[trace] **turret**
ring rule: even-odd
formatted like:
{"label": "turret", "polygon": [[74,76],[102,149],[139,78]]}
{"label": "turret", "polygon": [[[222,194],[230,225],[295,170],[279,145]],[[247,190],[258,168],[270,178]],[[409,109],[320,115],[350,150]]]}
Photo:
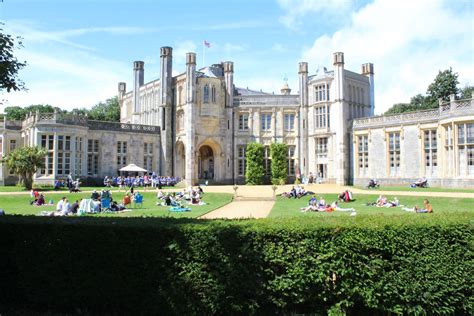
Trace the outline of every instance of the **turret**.
{"label": "turret", "polygon": [[191,52],[186,54],[186,103],[184,115],[185,115],[185,130],[186,134],[185,139],[185,155],[186,159],[185,164],[186,164],[185,171],[186,185],[194,185],[197,180],[196,174],[195,143],[195,131],[194,126],[196,91],[196,54]]}
{"label": "turret", "polygon": [[228,62],[224,62],[223,67],[224,65],[224,75],[226,90],[225,106],[228,107],[232,107],[233,105],[233,81],[234,67],[233,62],[227,61]]}
{"label": "turret", "polygon": [[374,100],[374,67],[372,63],[364,63],[366,64],[362,64],[362,75],[363,75],[369,78],[369,104],[370,108],[369,112],[369,116],[373,116],[374,114],[374,105],[375,107]]}
{"label": "turret", "polygon": [[159,114],[159,124],[161,128],[161,137],[162,153],[161,166],[160,170],[162,175],[172,175],[173,171],[172,153],[173,151],[172,126],[171,124],[172,120],[172,47],[161,47],[160,52],[160,91]]}
{"label": "turret", "polygon": [[132,94],[133,92],[133,99],[132,97],[133,102],[132,119],[133,123],[139,123],[141,109],[140,104],[140,88],[144,83],[144,61],[136,61],[132,64],[134,65],[133,70],[133,74],[134,78],[133,85],[134,83]]}
{"label": "turret", "polygon": [[298,128],[299,145],[298,156],[298,168],[300,169],[300,173],[306,175],[309,173],[308,156],[308,62],[300,62],[298,71],[299,77],[300,105],[299,109],[298,122],[299,123]]}

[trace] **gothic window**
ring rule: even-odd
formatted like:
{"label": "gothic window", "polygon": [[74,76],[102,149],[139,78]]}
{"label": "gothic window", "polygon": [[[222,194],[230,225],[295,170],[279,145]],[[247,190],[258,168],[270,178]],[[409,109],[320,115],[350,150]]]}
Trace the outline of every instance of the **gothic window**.
{"label": "gothic window", "polygon": [[315,102],[320,102],[329,100],[329,86],[325,84],[321,85],[315,86]]}
{"label": "gothic window", "polygon": [[82,156],[83,146],[83,138],[81,137],[76,137],[75,140],[75,162],[76,164],[75,169],[75,173],[78,175],[82,175],[82,162],[83,154]]}
{"label": "gothic window", "polygon": [[57,135],[58,140],[57,147],[58,147],[56,152],[57,156],[57,175],[68,175],[71,171],[70,165],[71,159],[71,136]]}
{"label": "gothic window", "polygon": [[474,175],[474,123],[458,124],[458,141],[459,163],[459,175],[464,176],[468,175],[470,176]]}
{"label": "gothic window", "polygon": [[182,131],[184,128],[184,111],[178,111],[177,116],[177,129],[178,131]]}
{"label": "gothic window", "polygon": [[88,153],[87,160],[87,171],[88,175],[93,175],[97,176],[99,172],[99,140],[89,139],[88,142],[87,155]]}
{"label": "gothic window", "polygon": [[148,172],[152,172],[150,171],[153,170],[153,143],[144,143],[144,155],[143,166]]}
{"label": "gothic window", "polygon": [[51,175],[53,174],[54,156],[54,135],[50,134],[52,135],[42,135],[41,138],[41,147],[43,147],[47,152],[46,156],[45,157],[45,167],[40,169],[40,174],[43,175]]}
{"label": "gothic window", "polygon": [[288,163],[288,175],[290,176],[295,175],[295,146],[288,146],[288,153],[287,157]]}
{"label": "gothic window", "polygon": [[206,84],[203,89],[203,103],[209,103],[209,86],[210,85]]}
{"label": "gothic window", "polygon": [[211,95],[212,103],[216,103],[216,89],[214,85],[212,85],[211,90]]}
{"label": "gothic window", "polygon": [[177,99],[178,97],[177,103],[178,105],[182,105],[184,103],[183,100],[183,95],[182,90],[183,92],[183,87],[181,86],[179,86],[178,90],[178,94]]}
{"label": "gothic window", "polygon": [[327,126],[327,119],[328,119],[326,115],[326,106],[319,106],[315,108],[315,124],[316,128],[326,128]]}
{"label": "gothic window", "polygon": [[127,165],[127,142],[123,141],[118,141],[117,144],[117,169],[119,169]]}
{"label": "gothic window", "polygon": [[368,158],[369,154],[368,149],[368,135],[362,135],[357,137],[358,151],[358,166],[359,176],[366,176],[368,173],[368,168],[369,162]]}
{"label": "gothic window", "polygon": [[287,131],[293,131],[294,129],[295,114],[293,113],[286,113],[284,116],[284,129]]}
{"label": "gothic window", "polygon": [[240,114],[239,117],[239,130],[241,131],[245,131],[249,129],[248,123],[249,115],[245,113],[246,114]]}
{"label": "gothic window", "polygon": [[239,176],[243,176],[245,175],[246,163],[246,145],[239,145],[237,149],[238,153],[238,174]]}
{"label": "gothic window", "polygon": [[398,176],[400,173],[400,133],[398,132],[388,133],[388,138],[389,142],[388,147],[389,155],[390,175],[393,176]]}
{"label": "gothic window", "polygon": [[261,113],[261,130],[264,131],[269,131],[271,128],[271,114],[267,113],[263,113],[262,115]]}
{"label": "gothic window", "polygon": [[328,147],[328,138],[326,137],[322,137],[320,138],[316,138],[316,156],[319,158],[325,158],[327,157]]}
{"label": "gothic window", "polygon": [[425,166],[427,174],[431,174],[435,172],[437,167],[437,130],[424,130],[424,144],[425,162]]}

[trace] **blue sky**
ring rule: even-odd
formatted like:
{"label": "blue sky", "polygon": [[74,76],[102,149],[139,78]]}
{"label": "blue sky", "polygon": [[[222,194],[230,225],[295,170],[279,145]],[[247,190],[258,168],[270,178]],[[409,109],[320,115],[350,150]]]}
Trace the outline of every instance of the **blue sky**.
{"label": "blue sky", "polygon": [[[6,106],[46,103],[63,108],[90,107],[116,94],[118,81],[125,81],[131,88],[133,60],[145,61],[145,81],[157,79],[159,72],[159,47],[173,46],[173,68],[175,73],[184,72],[185,52],[193,51],[197,53],[198,67],[227,60],[234,61],[235,75],[234,81],[237,86],[278,93],[285,77],[296,94],[298,89],[297,66],[300,61],[308,61],[311,74],[319,67],[331,68],[331,54],[342,50],[345,54],[346,68],[359,73],[361,63],[374,62],[376,112],[383,112],[394,103],[409,101],[410,97],[418,93],[424,93],[438,71],[452,67],[459,75],[461,85],[474,84],[474,22],[472,1],[466,0],[371,0],[264,0],[220,1],[202,0],[196,1],[174,0],[155,1],[149,0],[3,0],[0,4],[0,20],[4,22],[6,32],[24,37],[24,47],[16,53],[19,58],[28,62],[28,66],[19,74],[30,90],[0,95],[3,102],[0,111]],[[212,43],[203,55],[203,40]]]}

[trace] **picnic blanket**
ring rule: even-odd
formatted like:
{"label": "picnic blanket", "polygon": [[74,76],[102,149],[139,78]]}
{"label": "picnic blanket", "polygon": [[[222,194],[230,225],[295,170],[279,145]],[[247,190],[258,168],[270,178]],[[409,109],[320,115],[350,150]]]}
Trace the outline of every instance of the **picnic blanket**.
{"label": "picnic blanket", "polygon": [[183,207],[175,206],[170,208],[169,207],[169,211],[174,212],[184,212],[191,211],[191,209],[186,207]]}

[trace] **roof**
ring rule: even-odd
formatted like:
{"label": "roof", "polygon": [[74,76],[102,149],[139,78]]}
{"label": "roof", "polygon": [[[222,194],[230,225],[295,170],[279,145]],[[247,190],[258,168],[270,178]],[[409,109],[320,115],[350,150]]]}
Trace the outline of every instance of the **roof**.
{"label": "roof", "polygon": [[237,92],[236,95],[248,96],[253,95],[271,95],[271,93],[264,92],[260,90],[260,91],[248,89],[250,88],[246,87],[248,88],[244,88],[236,87]]}

